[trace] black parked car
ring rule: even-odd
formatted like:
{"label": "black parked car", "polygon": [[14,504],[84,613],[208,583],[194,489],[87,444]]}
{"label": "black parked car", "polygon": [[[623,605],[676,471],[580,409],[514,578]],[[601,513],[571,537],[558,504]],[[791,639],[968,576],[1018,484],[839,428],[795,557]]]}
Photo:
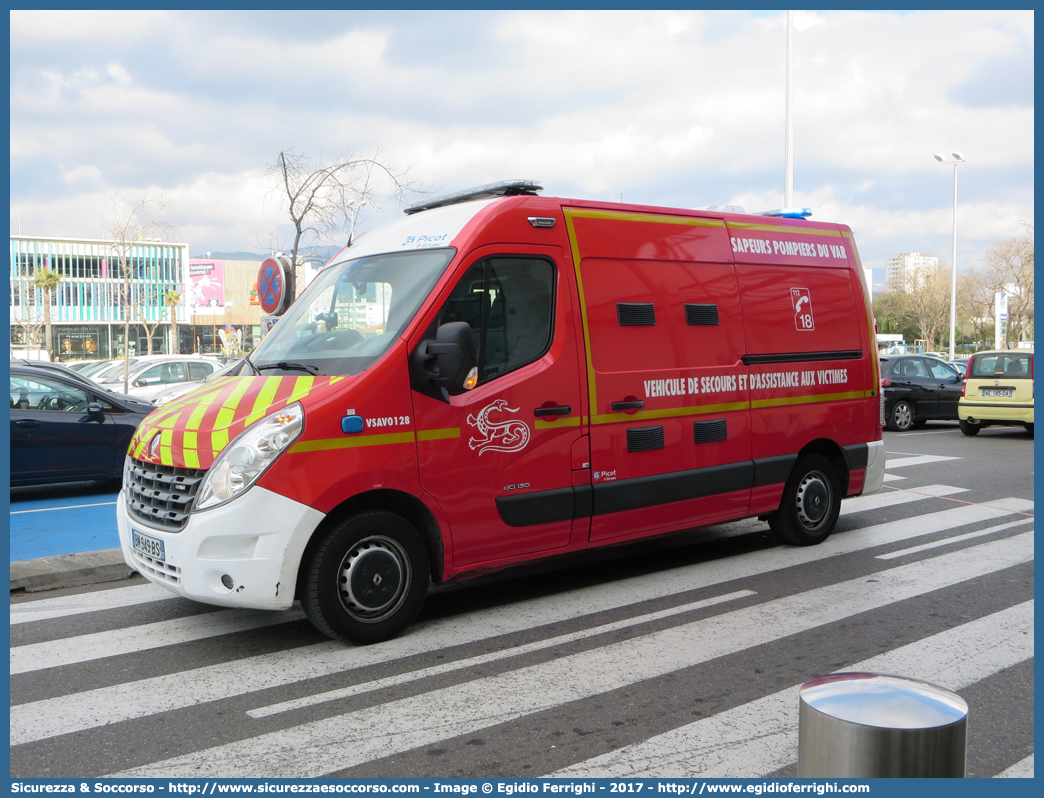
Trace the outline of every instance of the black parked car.
{"label": "black parked car", "polygon": [[880,357],[882,385],[885,403],[885,423],[887,430],[902,431],[921,426],[928,420],[958,420],[957,408],[961,393],[962,377],[954,367],[941,360],[927,356],[898,355]]}
{"label": "black parked car", "polygon": [[126,453],[131,438],[139,423],[154,409],[153,405],[109,392],[80,378],[71,378],[53,369],[11,362],[10,369],[10,477],[12,486],[88,480],[107,480],[121,477]]}

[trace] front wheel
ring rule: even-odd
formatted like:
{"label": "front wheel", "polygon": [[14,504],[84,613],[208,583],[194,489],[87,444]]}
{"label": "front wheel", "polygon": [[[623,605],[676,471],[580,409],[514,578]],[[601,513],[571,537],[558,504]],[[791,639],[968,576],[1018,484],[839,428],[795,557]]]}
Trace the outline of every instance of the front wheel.
{"label": "front wheel", "polygon": [[913,427],[914,421],[914,413],[911,405],[906,400],[899,400],[894,405],[886,421],[886,428],[892,431],[906,431]]}
{"label": "front wheel", "polygon": [[833,464],[825,456],[814,454],[803,457],[799,460],[785,486],[779,509],[768,517],[770,528],[782,542],[799,546],[815,545],[824,541],[834,529],[840,510],[840,484]]}
{"label": "front wheel", "polygon": [[373,511],[350,517],[329,530],[316,547],[308,564],[301,600],[305,613],[314,626],[328,636],[359,644],[379,642],[397,636],[418,615],[426,596],[430,574],[430,566],[426,549],[416,530],[400,516],[384,511]]}
{"label": "front wheel", "polygon": [[962,433],[967,436],[974,436],[978,434],[981,428],[980,424],[974,424],[964,420],[959,420],[959,426]]}

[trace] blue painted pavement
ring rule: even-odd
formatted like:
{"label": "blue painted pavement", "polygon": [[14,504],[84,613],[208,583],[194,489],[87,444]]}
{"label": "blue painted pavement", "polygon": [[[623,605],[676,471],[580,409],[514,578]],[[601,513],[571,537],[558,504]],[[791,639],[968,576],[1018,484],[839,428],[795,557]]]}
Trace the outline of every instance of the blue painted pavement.
{"label": "blue painted pavement", "polygon": [[114,491],[112,482],[102,483],[82,483],[11,489],[10,501],[10,562],[22,560],[115,548],[119,547],[115,510],[118,493]]}

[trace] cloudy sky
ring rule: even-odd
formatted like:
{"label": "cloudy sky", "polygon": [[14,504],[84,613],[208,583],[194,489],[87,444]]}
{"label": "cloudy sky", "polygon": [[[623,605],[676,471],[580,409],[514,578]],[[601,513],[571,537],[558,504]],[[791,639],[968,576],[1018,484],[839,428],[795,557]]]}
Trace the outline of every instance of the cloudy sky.
{"label": "cloudy sky", "polygon": [[[783,204],[785,11],[539,11],[490,12],[11,11],[11,233],[66,237],[106,237],[108,197],[166,196],[166,217],[193,252],[254,250],[261,254],[273,233],[286,242],[288,229],[264,172],[281,148],[319,157],[348,147],[362,156],[379,150],[439,194],[516,176],[543,180],[548,195],[683,207],[730,203],[761,211]],[[795,199],[818,219],[848,223],[855,231],[864,262],[883,283],[885,258],[913,249],[951,260],[953,168],[935,163],[933,153],[961,151],[958,268],[971,267],[992,243],[1019,233],[1020,221],[1033,219],[1033,14],[1029,11],[942,11],[912,12],[795,12],[794,55]],[[399,216],[394,203],[361,214],[361,230]]]}

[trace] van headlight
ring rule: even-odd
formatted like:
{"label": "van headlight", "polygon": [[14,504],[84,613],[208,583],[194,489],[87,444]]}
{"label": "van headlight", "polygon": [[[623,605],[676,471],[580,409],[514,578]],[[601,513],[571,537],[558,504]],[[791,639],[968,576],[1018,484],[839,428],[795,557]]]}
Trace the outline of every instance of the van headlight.
{"label": "van headlight", "polygon": [[299,436],[303,429],[303,409],[300,403],[295,403],[269,415],[247,428],[224,449],[207,472],[197,496],[194,511],[205,510],[227,503],[249,489],[267,469]]}

